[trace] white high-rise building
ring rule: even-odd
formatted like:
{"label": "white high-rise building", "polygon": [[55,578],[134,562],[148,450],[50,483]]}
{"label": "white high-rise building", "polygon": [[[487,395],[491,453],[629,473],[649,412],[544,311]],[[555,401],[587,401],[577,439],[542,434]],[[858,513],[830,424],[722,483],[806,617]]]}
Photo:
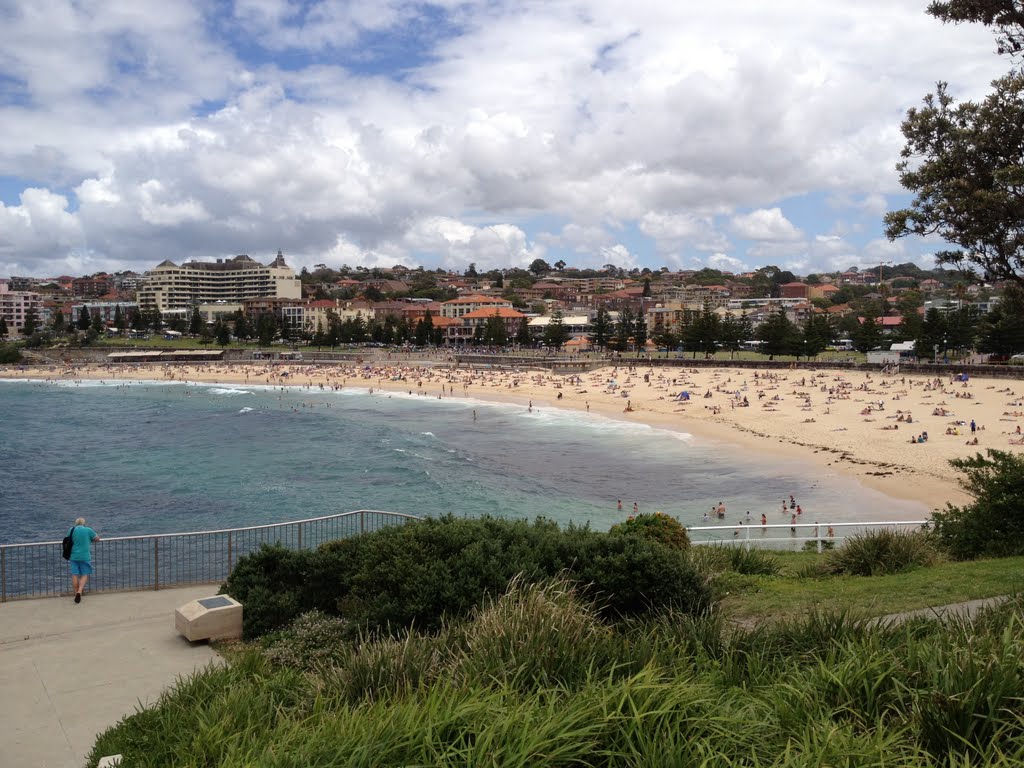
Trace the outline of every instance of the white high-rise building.
{"label": "white high-rise building", "polygon": [[287,264],[280,250],[271,265],[265,266],[243,254],[230,259],[218,259],[214,262],[186,262],[179,266],[168,260],[146,273],[144,282],[137,289],[137,298],[141,311],[148,312],[188,309],[199,304],[228,303],[239,303],[247,299],[262,298],[277,298],[300,299],[302,294],[299,278]]}

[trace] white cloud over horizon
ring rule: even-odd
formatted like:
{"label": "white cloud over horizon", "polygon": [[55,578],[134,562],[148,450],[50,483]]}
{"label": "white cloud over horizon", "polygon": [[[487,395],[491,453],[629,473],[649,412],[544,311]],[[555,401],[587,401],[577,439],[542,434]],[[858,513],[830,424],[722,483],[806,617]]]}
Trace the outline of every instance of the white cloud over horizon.
{"label": "white cloud over horizon", "polygon": [[925,2],[872,0],[814,5],[785,0],[769,5],[746,0],[718,8],[640,0],[627,8],[607,0],[523,4],[477,0],[354,2],[238,0],[232,3],[113,0],[95,2],[0,0],[0,17],[8,33],[0,65],[0,274],[69,274],[89,268],[146,270],[160,261],[249,253],[266,261],[281,247],[293,266],[421,264],[459,269],[527,266],[535,257],[577,266],[717,266],[737,270],[776,262],[815,271],[896,259],[925,262],[934,243],[885,242],[880,217],[901,195],[894,169],[902,143],[898,122],[942,78],[960,98],[977,98],[1004,69],[984,28],[942,26],[924,13]]}

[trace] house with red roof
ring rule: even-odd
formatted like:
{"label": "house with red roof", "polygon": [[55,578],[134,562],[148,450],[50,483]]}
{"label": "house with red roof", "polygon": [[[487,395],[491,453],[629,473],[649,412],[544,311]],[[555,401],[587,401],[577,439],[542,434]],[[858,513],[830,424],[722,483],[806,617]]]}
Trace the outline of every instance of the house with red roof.
{"label": "house with red roof", "polygon": [[509,306],[490,306],[477,309],[462,315],[459,319],[460,326],[448,326],[446,337],[449,343],[464,343],[468,340],[473,340],[477,327],[484,328],[488,322],[497,317],[503,322],[506,334],[510,339],[516,337],[522,320],[527,316]]}

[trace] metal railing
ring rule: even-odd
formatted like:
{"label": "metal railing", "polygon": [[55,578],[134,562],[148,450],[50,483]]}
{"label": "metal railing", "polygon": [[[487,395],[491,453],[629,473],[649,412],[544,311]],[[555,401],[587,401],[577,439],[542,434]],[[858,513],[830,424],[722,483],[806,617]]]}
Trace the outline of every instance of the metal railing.
{"label": "metal railing", "polygon": [[[237,560],[267,544],[279,544],[294,550],[317,548],[320,544],[420,518],[412,515],[376,510],[358,510],[350,512],[290,522],[249,527],[194,532],[105,538],[92,546],[93,572],[89,584],[90,591],[158,590],[162,588],[224,582]],[[61,558],[61,541],[0,545],[0,602],[16,599],[56,596],[68,593],[70,586],[67,563]]]}
{"label": "metal railing", "polygon": [[[693,545],[712,545],[741,546],[747,549],[756,548],[801,550],[807,542],[813,542],[818,553],[833,546],[838,546],[845,538],[881,528],[892,528],[902,530],[914,530],[929,526],[929,521],[921,520],[907,521],[857,522],[802,521],[794,523],[774,523],[763,525],[756,519],[740,523],[725,525],[691,526],[686,529]],[[789,535],[776,535],[785,532]]]}

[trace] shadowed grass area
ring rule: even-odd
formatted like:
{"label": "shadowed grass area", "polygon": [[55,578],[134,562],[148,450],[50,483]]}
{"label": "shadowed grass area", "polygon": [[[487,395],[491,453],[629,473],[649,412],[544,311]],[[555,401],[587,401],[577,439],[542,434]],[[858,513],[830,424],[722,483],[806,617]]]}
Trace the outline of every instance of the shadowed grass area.
{"label": "shadowed grass area", "polygon": [[848,611],[856,615],[876,616],[1020,592],[1024,591],[1024,557],[1006,558],[965,562],[947,562],[894,574],[871,576],[804,576],[821,557],[813,553],[775,553],[781,567],[779,576],[746,576],[730,572],[722,575],[715,582],[721,609],[728,615],[742,621],[758,621],[801,614],[818,609]]}

